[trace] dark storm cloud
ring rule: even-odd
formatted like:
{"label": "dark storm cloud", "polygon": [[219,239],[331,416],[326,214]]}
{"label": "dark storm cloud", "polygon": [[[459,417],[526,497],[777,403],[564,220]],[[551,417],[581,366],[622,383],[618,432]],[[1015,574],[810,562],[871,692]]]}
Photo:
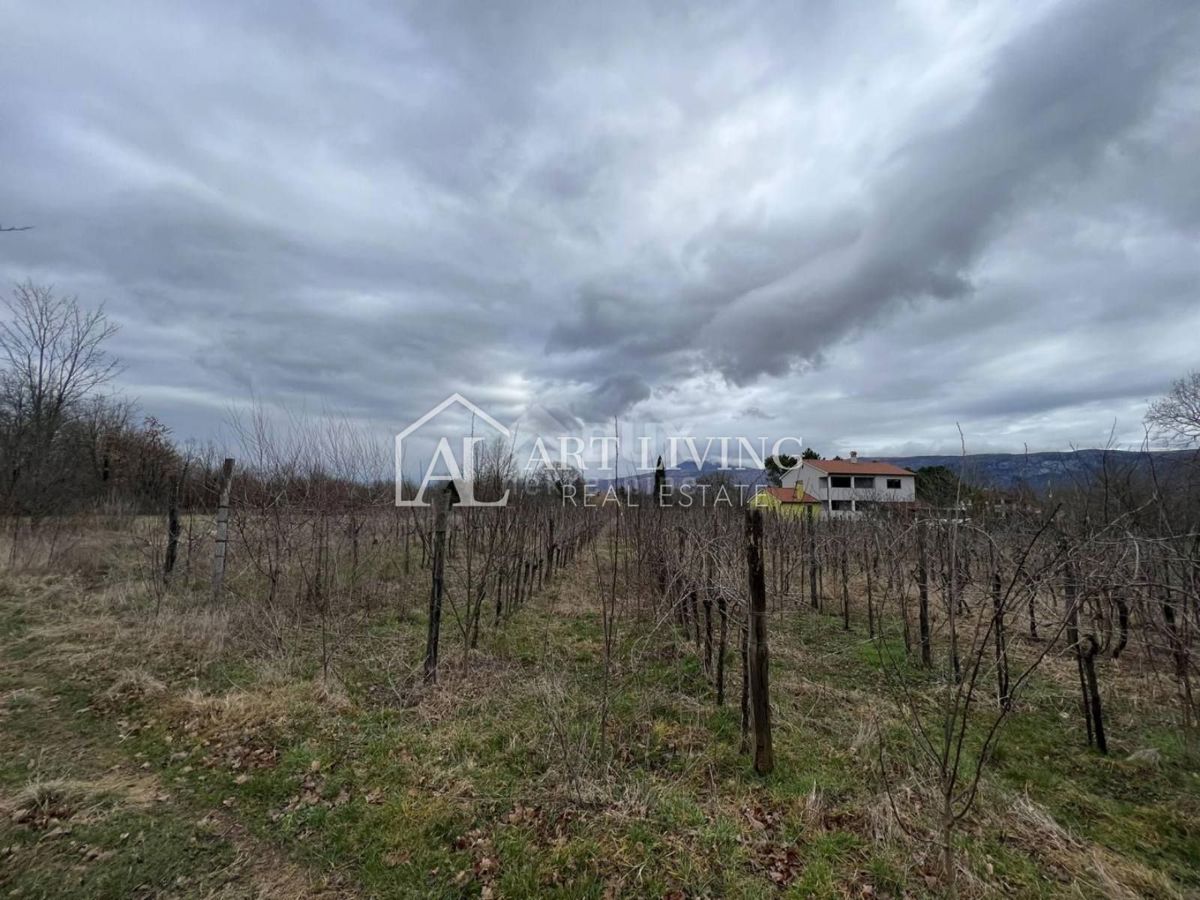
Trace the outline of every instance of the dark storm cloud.
{"label": "dark storm cloud", "polygon": [[599,422],[607,420],[622,413],[636,404],[650,397],[651,390],[648,384],[637,374],[625,373],[608,377],[592,388],[577,405],[580,416],[587,422]]}
{"label": "dark storm cloud", "polygon": [[253,396],[397,428],[457,390],[506,421],[597,422],[620,416],[663,416],[720,435],[746,425],[876,446],[942,441],[936,429],[962,418],[988,440],[1072,440],[1079,423],[1124,415],[1194,360],[1200,219],[1198,9],[1192,2],[979,3],[956,11],[918,2],[886,11],[863,4],[393,4],[353,1],[250,6],[4,3],[0,41],[0,223],[38,226],[0,239],[0,279],[46,281],[107,307],[123,327],[117,350],[128,364],[123,385],[183,434],[209,435],[229,403]]}
{"label": "dark storm cloud", "polygon": [[1000,54],[989,86],[963,121],[923,137],[903,149],[881,178],[869,227],[840,260],[818,261],[721,310],[707,332],[722,371],[737,382],[784,370],[797,356],[809,356],[847,332],[863,327],[887,303],[915,296],[958,297],[971,289],[968,269],[1002,215],[1025,194],[1048,187],[1037,178],[1061,166],[1067,178],[1090,166],[1093,157],[1147,108],[1172,45],[1177,42],[1185,10],[1164,5],[1156,9],[1119,3],[1081,5],[1066,9],[1033,26]]}

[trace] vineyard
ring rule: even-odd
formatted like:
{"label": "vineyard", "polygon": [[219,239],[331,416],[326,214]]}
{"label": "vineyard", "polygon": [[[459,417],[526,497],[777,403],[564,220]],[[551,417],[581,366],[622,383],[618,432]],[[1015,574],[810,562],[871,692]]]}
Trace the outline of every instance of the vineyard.
{"label": "vineyard", "polygon": [[0,900],[131,900],[979,898],[1200,899],[1200,1],[1112,0],[676,3],[433,2],[73,3],[0,0]]}
{"label": "vineyard", "polygon": [[824,896],[985,895],[1188,896],[1200,888],[1194,637],[1200,624],[1200,538],[1170,500],[1139,504],[1111,485],[969,519],[884,514],[855,519],[785,518],[730,506],[670,508],[640,497],[579,509],[553,491],[515,492],[504,509],[459,507],[453,489],[435,492],[428,508],[396,508],[390,484],[323,473],[351,466],[271,465],[250,455],[250,463],[194,459],[171,481],[162,516],[120,507],[12,527],[2,593],[0,882],[14,896]]}

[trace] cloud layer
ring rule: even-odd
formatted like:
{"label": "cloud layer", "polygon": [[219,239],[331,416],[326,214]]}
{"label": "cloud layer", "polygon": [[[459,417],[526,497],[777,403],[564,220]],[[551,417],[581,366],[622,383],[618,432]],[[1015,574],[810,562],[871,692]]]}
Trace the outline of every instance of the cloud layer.
{"label": "cloud layer", "polygon": [[1104,441],[1116,420],[1120,439],[1136,440],[1144,402],[1197,360],[1194,337],[1200,324],[1200,9],[1190,2],[903,3],[886,11],[863,4],[388,4],[362,1],[232,6],[4,2],[0,60],[0,224],[34,224],[34,231],[0,235],[0,279],[47,281],[107,307],[120,324],[125,386],[183,435],[211,436],[229,405],[252,396],[396,429],[456,389],[508,421],[539,405],[590,421],[652,417],[707,434],[799,434],[828,452],[932,451],[956,446],[959,421],[976,450],[1052,449]]}

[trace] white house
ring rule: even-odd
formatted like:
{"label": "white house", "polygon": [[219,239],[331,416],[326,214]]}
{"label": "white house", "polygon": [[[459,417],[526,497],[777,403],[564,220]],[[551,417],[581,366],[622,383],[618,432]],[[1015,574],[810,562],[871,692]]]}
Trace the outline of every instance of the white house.
{"label": "white house", "polygon": [[856,452],[851,452],[849,460],[805,459],[782,476],[783,487],[794,487],[800,483],[806,493],[818,499],[831,516],[851,516],[882,505],[904,503],[916,503],[915,474],[911,471],[889,463],[859,460]]}

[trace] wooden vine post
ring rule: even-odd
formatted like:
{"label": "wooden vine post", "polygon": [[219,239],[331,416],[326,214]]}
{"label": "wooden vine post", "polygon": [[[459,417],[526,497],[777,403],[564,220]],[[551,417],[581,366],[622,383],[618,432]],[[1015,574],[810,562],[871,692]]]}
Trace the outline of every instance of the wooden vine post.
{"label": "wooden vine post", "polygon": [[918,558],[918,605],[920,649],[921,665],[927,668],[932,666],[931,632],[929,609],[928,570],[929,565],[928,558],[926,527],[923,521],[917,524]]}
{"label": "wooden vine post", "polygon": [[181,529],[178,511],[179,484],[175,483],[172,487],[168,508],[167,544],[163,566],[163,584],[169,583],[177,559],[179,538]]}
{"label": "wooden vine post", "polygon": [[225,571],[228,536],[228,523],[231,488],[234,466],[234,458],[225,458],[223,463],[217,513],[212,581],[213,601],[220,600]]}
{"label": "wooden vine post", "polygon": [[1005,601],[1000,573],[994,567],[992,576],[993,619],[995,634],[995,650],[997,681],[997,694],[1000,707],[1006,711],[1011,709],[1011,692],[1007,646],[1007,637],[1005,631]]}
{"label": "wooden vine post", "polygon": [[811,607],[815,610],[820,610],[820,601],[818,583],[818,561],[816,549],[816,519],[810,508],[805,525],[808,538],[809,562],[810,594]]}
{"label": "wooden vine post", "polygon": [[443,490],[435,492],[433,496],[433,511],[434,516],[432,558],[432,579],[428,620],[427,644],[424,665],[424,679],[427,684],[437,683],[438,652],[444,583],[444,575],[448,513],[455,491],[452,483]]}
{"label": "wooden vine post", "polygon": [[[1069,558],[1065,564],[1064,594],[1067,607],[1067,619],[1066,630],[1067,640],[1076,657],[1082,697],[1082,709],[1086,727],[1088,744],[1097,746],[1101,753],[1107,754],[1107,742],[1104,728],[1102,706],[1094,662],[1099,649],[1093,635],[1080,636],[1078,611],[1080,603],[1078,583],[1074,564]],[[1062,547],[1065,556],[1065,543]]]}
{"label": "wooden vine post", "polygon": [[748,571],[748,663],[750,716],[754,739],[754,767],[757,774],[764,775],[773,771],[774,763],[770,714],[765,576],[763,556],[763,526],[761,509],[746,512],[746,551]]}

